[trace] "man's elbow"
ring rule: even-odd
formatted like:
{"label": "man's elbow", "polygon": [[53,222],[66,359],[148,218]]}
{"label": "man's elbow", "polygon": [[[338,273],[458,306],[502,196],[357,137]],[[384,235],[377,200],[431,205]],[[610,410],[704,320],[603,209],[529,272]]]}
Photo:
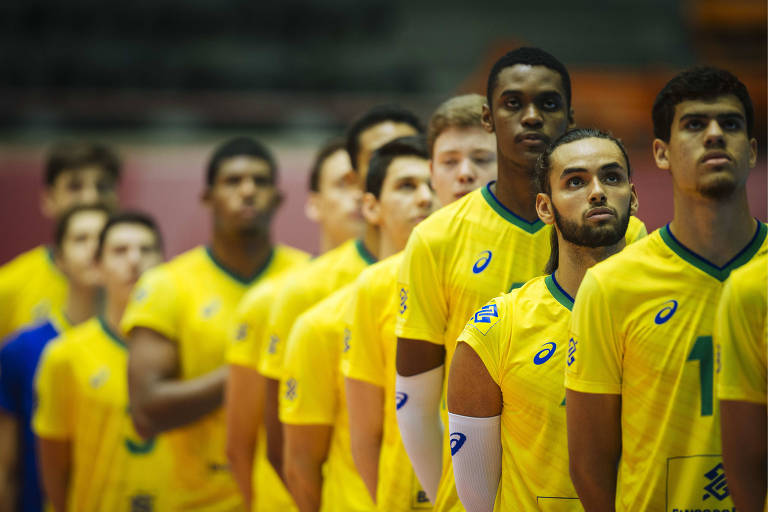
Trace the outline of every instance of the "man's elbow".
{"label": "man's elbow", "polygon": [[159,434],[161,429],[153,417],[151,411],[146,402],[131,394],[130,399],[130,412],[133,425],[138,435],[144,439],[149,439]]}

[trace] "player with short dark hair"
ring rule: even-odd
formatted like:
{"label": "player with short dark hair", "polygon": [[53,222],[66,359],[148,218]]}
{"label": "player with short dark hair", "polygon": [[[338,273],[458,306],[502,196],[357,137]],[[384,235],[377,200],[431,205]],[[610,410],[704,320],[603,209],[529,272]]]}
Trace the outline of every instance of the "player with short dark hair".
{"label": "player with short dark hair", "polygon": [[276,185],[277,170],[273,158],[258,141],[236,138],[225,142],[214,151],[210,161],[218,164],[207,167],[203,203],[211,210],[212,226],[210,245],[193,249],[145,273],[136,286],[120,325],[127,337],[129,350],[128,377],[132,417],[138,433],[146,439],[166,431],[172,452],[172,491],[175,509],[218,511],[242,510],[243,504],[227,462],[225,416],[222,407],[226,378],[225,353],[237,304],[250,286],[263,279],[277,275],[306,260],[308,256],[301,251],[271,243],[271,220],[282,199]]}
{"label": "player with short dark hair", "polygon": [[[568,132],[552,143],[539,159],[536,170],[538,194],[536,203],[539,219],[553,227],[556,259],[555,270],[529,281],[522,287],[493,299],[475,313],[459,337],[451,367],[447,396],[454,472],[458,495],[468,511],[492,511],[498,495],[498,506],[503,510],[578,509],[578,497],[569,476],[563,374],[567,354],[569,321],[574,297],[587,268],[622,250],[630,217],[637,210],[637,197],[630,179],[629,162],[622,144],[607,133],[592,129],[577,129]],[[542,471],[542,460],[546,460],[546,470]]]}
{"label": "player with short dark hair", "polygon": [[[766,245],[767,226],[750,216],[745,183],[757,156],[757,141],[751,137],[749,102],[742,98],[743,85],[730,73],[713,68],[695,68],[676,75],[660,92],[653,107],[656,138],[652,143],[656,166],[672,175],[674,210],[673,220],[642,241],[586,271],[573,310],[566,371],[568,439],[571,477],[586,511],[733,509],[721,454],[720,408],[716,399],[718,388],[714,373],[717,362],[712,339],[715,313],[724,282],[731,272],[752,259]],[[674,115],[655,115],[670,108]]]}

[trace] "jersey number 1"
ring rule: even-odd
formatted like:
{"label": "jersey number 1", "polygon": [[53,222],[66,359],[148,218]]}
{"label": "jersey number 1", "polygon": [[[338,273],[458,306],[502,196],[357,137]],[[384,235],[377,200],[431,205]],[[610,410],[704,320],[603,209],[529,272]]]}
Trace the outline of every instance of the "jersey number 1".
{"label": "jersey number 1", "polygon": [[701,416],[711,416],[713,413],[713,362],[714,357],[713,352],[713,342],[711,336],[702,336],[697,338],[691,351],[688,356],[687,361],[699,360],[699,370],[701,394]]}

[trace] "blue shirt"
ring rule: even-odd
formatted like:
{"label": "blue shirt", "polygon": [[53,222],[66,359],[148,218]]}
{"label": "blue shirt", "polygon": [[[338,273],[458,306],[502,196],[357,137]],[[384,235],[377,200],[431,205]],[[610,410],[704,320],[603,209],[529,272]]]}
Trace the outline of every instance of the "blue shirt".
{"label": "blue shirt", "polygon": [[42,352],[47,343],[59,334],[59,330],[50,320],[42,324],[17,333],[0,349],[0,408],[14,416],[19,421],[19,450],[21,469],[20,491],[17,507],[18,512],[43,512],[43,495],[37,465],[36,445],[31,426],[31,420],[35,403],[34,376]]}

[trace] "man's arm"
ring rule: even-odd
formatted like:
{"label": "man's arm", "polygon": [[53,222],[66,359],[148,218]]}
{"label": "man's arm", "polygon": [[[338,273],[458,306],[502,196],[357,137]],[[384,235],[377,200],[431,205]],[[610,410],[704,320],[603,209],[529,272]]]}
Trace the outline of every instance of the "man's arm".
{"label": "man's arm", "polygon": [[285,479],[287,487],[301,512],[315,512],[320,510],[323,480],[321,468],[327,457],[333,430],[331,425],[298,425],[284,424],[285,444],[284,456],[285,466]]}
{"label": "man's arm", "polygon": [[55,512],[67,512],[67,505],[68,491],[71,469],[71,441],[51,439],[37,437],[40,462],[39,466],[45,493]]}
{"label": "man's arm", "polygon": [[501,475],[501,457],[500,416],[502,409],[502,397],[501,390],[489,373],[484,363],[475,351],[466,342],[459,342],[454,354],[449,375],[447,401],[448,409],[451,414],[450,419],[452,446],[456,443],[457,448],[452,453],[455,479],[458,496],[468,511],[492,511],[496,496]]}
{"label": "man's arm", "polygon": [[349,422],[351,453],[357,469],[361,476],[375,504],[376,502],[379,458],[383,433],[384,411],[384,389],[375,385],[355,379],[345,378],[347,406],[349,413]]}
{"label": "man's arm", "polygon": [[283,467],[283,453],[284,439],[283,426],[279,419],[279,399],[280,381],[266,377],[265,378],[264,419],[267,447],[267,457],[277,474],[284,478]]}
{"label": "man's arm", "polygon": [[18,461],[19,451],[18,422],[14,416],[0,409],[0,511],[7,512],[16,510],[16,503],[18,491],[18,474],[20,473]]}
{"label": "man's arm", "polygon": [[766,483],[768,476],[766,472],[767,457],[766,434],[766,416],[768,412],[765,404],[726,400],[720,402],[721,410],[721,417],[723,456],[728,485],[737,509],[741,512],[763,511],[768,490]]}
{"label": "man's arm", "polygon": [[131,330],[129,337],[129,353],[128,378],[131,413],[137,432],[145,438],[153,437],[159,433],[189,424],[221,406],[223,402],[224,388],[227,376],[227,367],[223,367],[196,378],[187,380],[179,380],[179,355],[176,343],[150,328],[137,327]]}
{"label": "man's arm", "polygon": [[586,511],[607,512],[615,510],[615,505],[618,465],[621,454],[621,395],[586,393],[566,389],[566,412],[570,476],[583,506]]}
{"label": "man's arm", "polygon": [[254,454],[258,438],[259,425],[263,414],[265,381],[263,377],[253,369],[233,364],[229,368],[225,401],[227,428],[227,455],[234,476],[242,493],[247,510],[251,510],[252,496],[252,481]]}

